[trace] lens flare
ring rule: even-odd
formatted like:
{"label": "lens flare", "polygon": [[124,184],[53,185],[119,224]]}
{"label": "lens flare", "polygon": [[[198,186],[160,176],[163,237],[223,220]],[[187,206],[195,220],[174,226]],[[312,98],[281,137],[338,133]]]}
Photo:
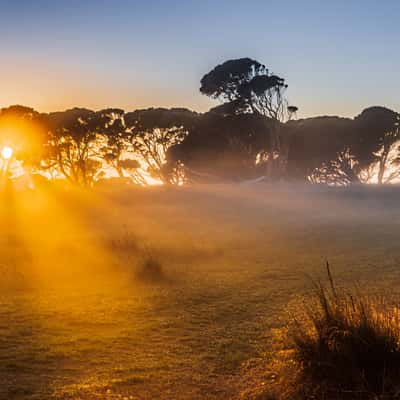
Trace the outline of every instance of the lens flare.
{"label": "lens flare", "polygon": [[2,151],[1,153],[2,157],[6,160],[10,160],[13,155],[13,149],[11,147],[5,146]]}

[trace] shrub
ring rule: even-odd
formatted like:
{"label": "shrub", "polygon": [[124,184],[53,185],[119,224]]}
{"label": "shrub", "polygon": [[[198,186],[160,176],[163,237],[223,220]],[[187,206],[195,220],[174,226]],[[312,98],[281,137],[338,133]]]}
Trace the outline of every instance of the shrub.
{"label": "shrub", "polygon": [[141,280],[147,281],[154,282],[160,281],[164,279],[163,267],[158,257],[157,258],[154,254],[148,253],[143,258],[139,266],[137,273],[137,277]]}
{"label": "shrub", "polygon": [[297,318],[288,333],[294,361],[297,366],[296,382],[292,382],[300,398],[329,399],[357,399],[400,398],[400,328],[399,309],[386,303],[383,298],[375,298],[365,295],[350,293],[335,286],[328,264],[327,271],[329,282],[327,286],[319,282],[314,284],[314,298],[305,307],[305,315],[302,319]]}

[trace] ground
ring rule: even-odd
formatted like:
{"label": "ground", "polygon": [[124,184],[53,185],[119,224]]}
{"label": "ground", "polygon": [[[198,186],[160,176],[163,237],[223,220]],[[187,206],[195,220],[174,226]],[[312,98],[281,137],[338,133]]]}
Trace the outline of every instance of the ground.
{"label": "ground", "polygon": [[[0,310],[0,399],[237,399],[266,398],[269,383],[276,378],[271,360],[273,336],[291,318],[290,314],[310,286],[310,277],[323,276],[325,262],[329,260],[333,273],[340,284],[352,285],[376,292],[398,291],[400,280],[399,214],[400,188],[380,188],[329,189],[296,185],[271,187],[265,184],[250,185],[218,185],[177,188],[121,189],[99,188],[93,191],[81,191],[63,188],[45,187],[33,191],[19,190],[10,186],[3,189],[0,207],[0,267],[1,279]],[[145,268],[149,259],[156,260],[160,267],[153,273],[147,273]]]}

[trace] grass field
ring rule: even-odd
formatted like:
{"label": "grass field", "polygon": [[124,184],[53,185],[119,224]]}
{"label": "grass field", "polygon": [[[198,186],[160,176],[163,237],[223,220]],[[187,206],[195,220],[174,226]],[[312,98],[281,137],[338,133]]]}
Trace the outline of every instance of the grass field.
{"label": "grass field", "polygon": [[[328,259],[338,284],[357,285],[377,293],[398,291],[400,286],[400,212],[400,188],[319,189],[299,186],[223,185],[185,188],[151,188],[144,190],[113,190],[102,188],[91,193],[46,187],[36,191],[20,191],[8,188],[2,193],[0,208],[0,272],[1,276],[0,313],[0,399],[263,399],[276,372],[271,362],[273,337],[309,288],[308,275],[323,275],[325,263]],[[151,274],[144,269],[151,258],[162,267]]]}

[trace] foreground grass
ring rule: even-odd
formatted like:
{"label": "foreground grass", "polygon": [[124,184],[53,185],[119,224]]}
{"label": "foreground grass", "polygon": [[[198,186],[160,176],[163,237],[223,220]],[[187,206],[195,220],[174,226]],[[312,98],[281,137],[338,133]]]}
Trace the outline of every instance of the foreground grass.
{"label": "foreground grass", "polygon": [[[159,188],[147,191],[96,192],[92,193],[61,191],[18,193],[0,204],[0,261],[2,273],[0,303],[0,399],[64,399],[131,398],[192,399],[261,398],[268,395],[267,387],[278,379],[273,364],[273,332],[286,324],[286,310],[307,287],[307,275],[319,270],[322,259],[330,258],[337,274],[345,280],[358,279],[378,292],[398,287],[400,282],[398,237],[399,219],[397,208],[400,192],[381,197],[375,194],[311,193],[287,190],[273,192],[267,188],[255,189],[228,187],[194,188],[182,191]],[[375,281],[377,270],[381,281]]]}
{"label": "foreground grass", "polygon": [[398,398],[400,394],[400,321],[398,308],[392,304],[390,297],[369,297],[362,291],[349,291],[336,287],[331,274],[329,265],[327,263],[328,287],[320,282],[314,282],[313,296],[303,308],[297,312],[297,317],[286,336],[289,349],[286,360],[283,360],[282,370],[281,389],[277,388],[277,397],[284,399],[335,399],[339,398],[370,399]]}

